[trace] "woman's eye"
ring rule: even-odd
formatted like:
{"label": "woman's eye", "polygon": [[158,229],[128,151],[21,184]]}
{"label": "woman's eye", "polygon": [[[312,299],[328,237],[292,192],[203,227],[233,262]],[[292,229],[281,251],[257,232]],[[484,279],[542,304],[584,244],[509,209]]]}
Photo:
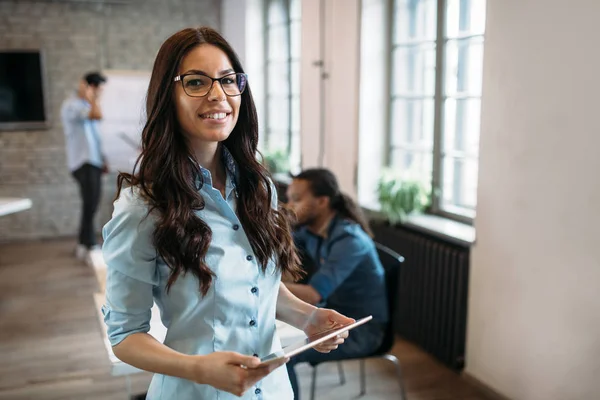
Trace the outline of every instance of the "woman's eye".
{"label": "woman's eye", "polygon": [[202,86],[203,84],[202,80],[198,79],[192,79],[187,82],[187,86]]}
{"label": "woman's eye", "polygon": [[233,79],[231,78],[224,78],[222,81],[223,84],[233,84],[235,83]]}

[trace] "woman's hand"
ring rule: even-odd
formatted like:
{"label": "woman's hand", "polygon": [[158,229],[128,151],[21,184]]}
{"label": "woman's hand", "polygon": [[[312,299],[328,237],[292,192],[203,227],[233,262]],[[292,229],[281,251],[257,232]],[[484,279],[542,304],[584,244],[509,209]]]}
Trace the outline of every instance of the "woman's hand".
{"label": "woman's hand", "polygon": [[[308,337],[336,327],[349,324],[355,322],[355,320],[347,317],[331,309],[317,308],[310,316],[307,321],[303,330]],[[335,349],[344,342],[344,339],[348,337],[348,331],[343,333],[316,346],[313,348],[316,350],[323,353],[327,353]]]}
{"label": "woman's hand", "polygon": [[286,363],[288,359],[283,360],[263,367],[259,367],[260,359],[252,356],[247,356],[233,352],[216,352],[203,356],[192,356],[191,371],[191,380],[201,384],[206,384],[240,397],[257,382],[282,365]]}

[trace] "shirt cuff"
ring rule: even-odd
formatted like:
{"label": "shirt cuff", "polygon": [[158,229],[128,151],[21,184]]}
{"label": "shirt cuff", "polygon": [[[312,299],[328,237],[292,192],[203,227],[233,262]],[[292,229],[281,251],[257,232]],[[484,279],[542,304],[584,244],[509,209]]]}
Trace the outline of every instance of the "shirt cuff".
{"label": "shirt cuff", "polygon": [[136,315],[118,312],[112,310],[107,306],[103,306],[102,311],[105,323],[107,326],[107,335],[111,346],[115,346],[121,342],[130,335],[136,333],[148,333],[150,329],[149,321],[151,316],[151,311],[140,315]]}

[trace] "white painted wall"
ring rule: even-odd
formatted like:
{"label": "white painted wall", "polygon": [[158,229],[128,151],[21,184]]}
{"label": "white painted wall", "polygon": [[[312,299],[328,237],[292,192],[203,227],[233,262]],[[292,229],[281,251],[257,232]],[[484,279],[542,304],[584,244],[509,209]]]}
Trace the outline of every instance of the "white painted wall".
{"label": "white painted wall", "polygon": [[592,0],[488,0],[477,218],[476,223],[477,243],[472,252],[466,372],[508,397],[518,400],[591,400],[600,398],[600,184],[599,130],[600,56],[597,50],[600,2]]}
{"label": "white painted wall", "polygon": [[246,0],[221,0],[221,33],[235,50],[243,65],[246,63],[246,11]]}
{"label": "white painted wall", "polygon": [[320,140],[320,115],[322,108],[320,93],[321,77],[321,68],[314,64],[320,61],[321,56],[320,47],[321,23],[320,0],[303,0],[301,12],[302,23],[301,34],[301,60],[300,67],[301,71],[300,88],[301,97],[300,101],[301,117],[301,164],[303,169],[312,166],[319,166],[319,156],[321,147]]}
{"label": "white painted wall", "polygon": [[[325,5],[325,31],[320,33],[320,0],[302,0],[302,50],[301,73],[301,94],[302,168],[323,166],[331,169],[337,176],[342,190],[352,196],[356,196],[356,169],[358,157],[358,117],[359,83],[360,15],[360,0],[323,0]],[[320,34],[324,35],[325,56],[324,60],[324,71],[329,75],[325,82],[325,103],[321,104],[319,90],[321,69],[313,64],[320,58]],[[326,117],[324,146],[321,148],[319,116],[323,111]],[[323,164],[320,161],[319,154],[323,148],[324,152]]]}

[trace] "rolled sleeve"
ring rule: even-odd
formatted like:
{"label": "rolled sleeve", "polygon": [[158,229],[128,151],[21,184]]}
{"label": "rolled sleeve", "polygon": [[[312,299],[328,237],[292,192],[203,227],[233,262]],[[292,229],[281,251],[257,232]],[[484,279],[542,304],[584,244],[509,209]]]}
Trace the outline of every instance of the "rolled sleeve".
{"label": "rolled sleeve", "polygon": [[104,320],[108,329],[108,337],[111,345],[115,346],[131,334],[141,332],[148,332],[150,327],[151,309],[153,305],[153,287],[158,285],[158,273],[156,265],[156,251],[153,245],[154,220],[151,215],[147,215],[147,208],[140,200],[136,200],[130,189],[124,189],[119,199],[115,202],[113,216],[103,229],[104,242],[102,251],[107,267],[106,296],[106,302],[103,308]]}
{"label": "rolled sleeve", "polygon": [[341,238],[331,245],[331,249],[327,258],[316,273],[314,274],[309,283],[319,294],[324,301],[345,281],[361,262],[363,257],[368,253],[368,249],[362,241],[357,237],[348,235]]}

